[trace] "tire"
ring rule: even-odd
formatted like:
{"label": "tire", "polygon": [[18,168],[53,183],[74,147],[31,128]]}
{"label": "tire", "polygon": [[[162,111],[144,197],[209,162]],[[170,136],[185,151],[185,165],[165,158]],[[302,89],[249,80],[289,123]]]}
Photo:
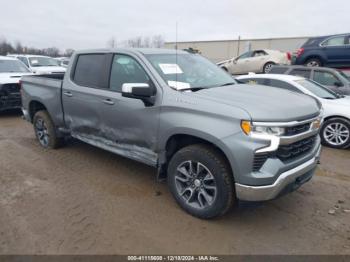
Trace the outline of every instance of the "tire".
{"label": "tire", "polygon": [[[208,219],[224,215],[229,211],[236,199],[234,189],[233,176],[230,168],[227,162],[224,158],[221,153],[209,146],[200,144],[188,146],[179,150],[172,158],[169,163],[167,180],[170,191],[177,202],[185,211],[194,216],[203,219]],[[193,171],[190,175],[190,166],[192,166]]]}
{"label": "tire", "polygon": [[349,147],[350,145],[350,121],[346,119],[342,118],[331,118],[323,123],[320,133],[322,144],[329,147],[339,149],[344,149]]}
{"label": "tire", "polygon": [[49,112],[42,110],[44,111],[39,111],[35,113],[33,120],[34,131],[37,139],[42,147],[46,148],[55,149],[60,147],[63,143],[63,138],[57,137],[56,131],[53,123],[48,113]]}
{"label": "tire", "polygon": [[320,59],[316,58],[311,58],[307,60],[304,65],[308,67],[321,67],[322,65],[322,63]]}
{"label": "tire", "polygon": [[268,62],[264,65],[263,69],[263,73],[267,74],[271,71],[272,67],[276,64],[272,62]]}

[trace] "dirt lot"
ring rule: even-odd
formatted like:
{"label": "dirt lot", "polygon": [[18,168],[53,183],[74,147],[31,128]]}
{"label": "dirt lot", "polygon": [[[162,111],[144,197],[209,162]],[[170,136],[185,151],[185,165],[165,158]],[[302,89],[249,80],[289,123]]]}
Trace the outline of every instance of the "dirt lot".
{"label": "dirt lot", "polygon": [[[18,113],[2,113],[0,117],[0,254],[211,254],[350,254],[350,213],[345,211],[350,209],[350,150],[344,151],[323,148],[322,162],[313,180],[294,193],[277,200],[257,205],[245,205],[235,209],[228,215],[220,219],[209,221],[203,221],[189,216],[178,207],[170,195],[165,184],[156,183],[155,178],[156,171],[146,166],[76,141],[72,141],[64,148],[53,151],[47,151],[41,148],[34,138],[32,126],[20,118]],[[336,214],[329,214],[329,209],[334,209]]]}

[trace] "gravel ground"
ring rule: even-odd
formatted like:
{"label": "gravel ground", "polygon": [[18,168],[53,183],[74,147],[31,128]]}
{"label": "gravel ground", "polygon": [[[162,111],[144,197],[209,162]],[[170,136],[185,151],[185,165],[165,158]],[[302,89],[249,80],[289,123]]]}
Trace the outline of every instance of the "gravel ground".
{"label": "gravel ground", "polygon": [[155,169],[76,141],[71,141],[64,148],[57,150],[45,150],[39,146],[34,137],[32,126],[20,118],[19,112],[0,114],[0,254],[350,254],[350,150],[335,150],[324,148],[322,154],[322,161],[313,180],[305,185],[297,191],[282,198],[262,204],[241,205],[224,217],[219,219],[208,221],[199,220],[188,215],[179,208],[169,193],[165,184],[156,182],[155,177],[156,173]]}

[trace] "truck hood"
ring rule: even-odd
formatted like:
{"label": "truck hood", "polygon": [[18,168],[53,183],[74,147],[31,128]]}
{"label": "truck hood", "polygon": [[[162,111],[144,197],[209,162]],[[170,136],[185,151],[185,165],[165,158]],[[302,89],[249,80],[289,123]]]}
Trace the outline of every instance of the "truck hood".
{"label": "truck hood", "polygon": [[59,73],[64,73],[66,72],[66,68],[59,66],[42,66],[38,67],[33,67],[31,68],[33,72],[41,74]]}
{"label": "truck hood", "polygon": [[205,89],[193,93],[191,93],[197,97],[219,103],[230,105],[245,110],[251,117],[253,121],[280,122],[286,122],[299,120],[303,120],[317,116],[320,111],[319,105],[315,99],[309,96],[289,91],[276,88],[258,85],[253,85],[237,84],[235,85]]}
{"label": "truck hood", "polygon": [[34,73],[24,73],[20,72],[18,73],[12,72],[10,73],[0,73],[0,84],[7,84],[14,83],[18,83],[22,76],[28,75],[32,75]]}

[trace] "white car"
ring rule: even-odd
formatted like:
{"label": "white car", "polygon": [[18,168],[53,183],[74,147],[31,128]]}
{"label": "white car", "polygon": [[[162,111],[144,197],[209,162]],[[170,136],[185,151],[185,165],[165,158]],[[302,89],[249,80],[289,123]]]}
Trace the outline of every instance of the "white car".
{"label": "white car", "polygon": [[0,111],[11,109],[16,109],[21,107],[20,86],[19,82],[22,76],[26,75],[30,75],[32,74],[26,66],[22,63],[16,59],[4,56],[0,56]]}
{"label": "white car", "polygon": [[53,58],[57,61],[58,61],[59,65],[65,68],[67,68],[69,63],[70,59],[69,57],[55,57],[57,58]]}
{"label": "white car", "polygon": [[291,65],[291,53],[282,52],[277,50],[271,50],[265,49],[263,50],[256,50],[247,52],[243,54],[236,58],[234,58],[217,63],[217,65],[231,74],[236,75],[242,74],[246,74],[250,72],[259,73],[268,73],[274,65],[278,64],[279,65]]}
{"label": "white car", "polygon": [[335,148],[346,148],[350,147],[350,97],[337,94],[325,87],[311,80],[296,76],[286,75],[269,74],[259,75],[252,74],[249,75],[237,77],[237,80],[244,83],[251,84],[255,84],[271,86],[313,96],[322,104],[324,111],[323,115],[324,119],[320,133],[323,144]]}
{"label": "white car", "polygon": [[60,74],[65,73],[66,69],[65,67],[60,66],[58,61],[53,58],[47,56],[31,55],[20,55],[22,54],[14,55],[12,54],[7,56],[16,58],[25,64],[33,73],[38,74]]}

